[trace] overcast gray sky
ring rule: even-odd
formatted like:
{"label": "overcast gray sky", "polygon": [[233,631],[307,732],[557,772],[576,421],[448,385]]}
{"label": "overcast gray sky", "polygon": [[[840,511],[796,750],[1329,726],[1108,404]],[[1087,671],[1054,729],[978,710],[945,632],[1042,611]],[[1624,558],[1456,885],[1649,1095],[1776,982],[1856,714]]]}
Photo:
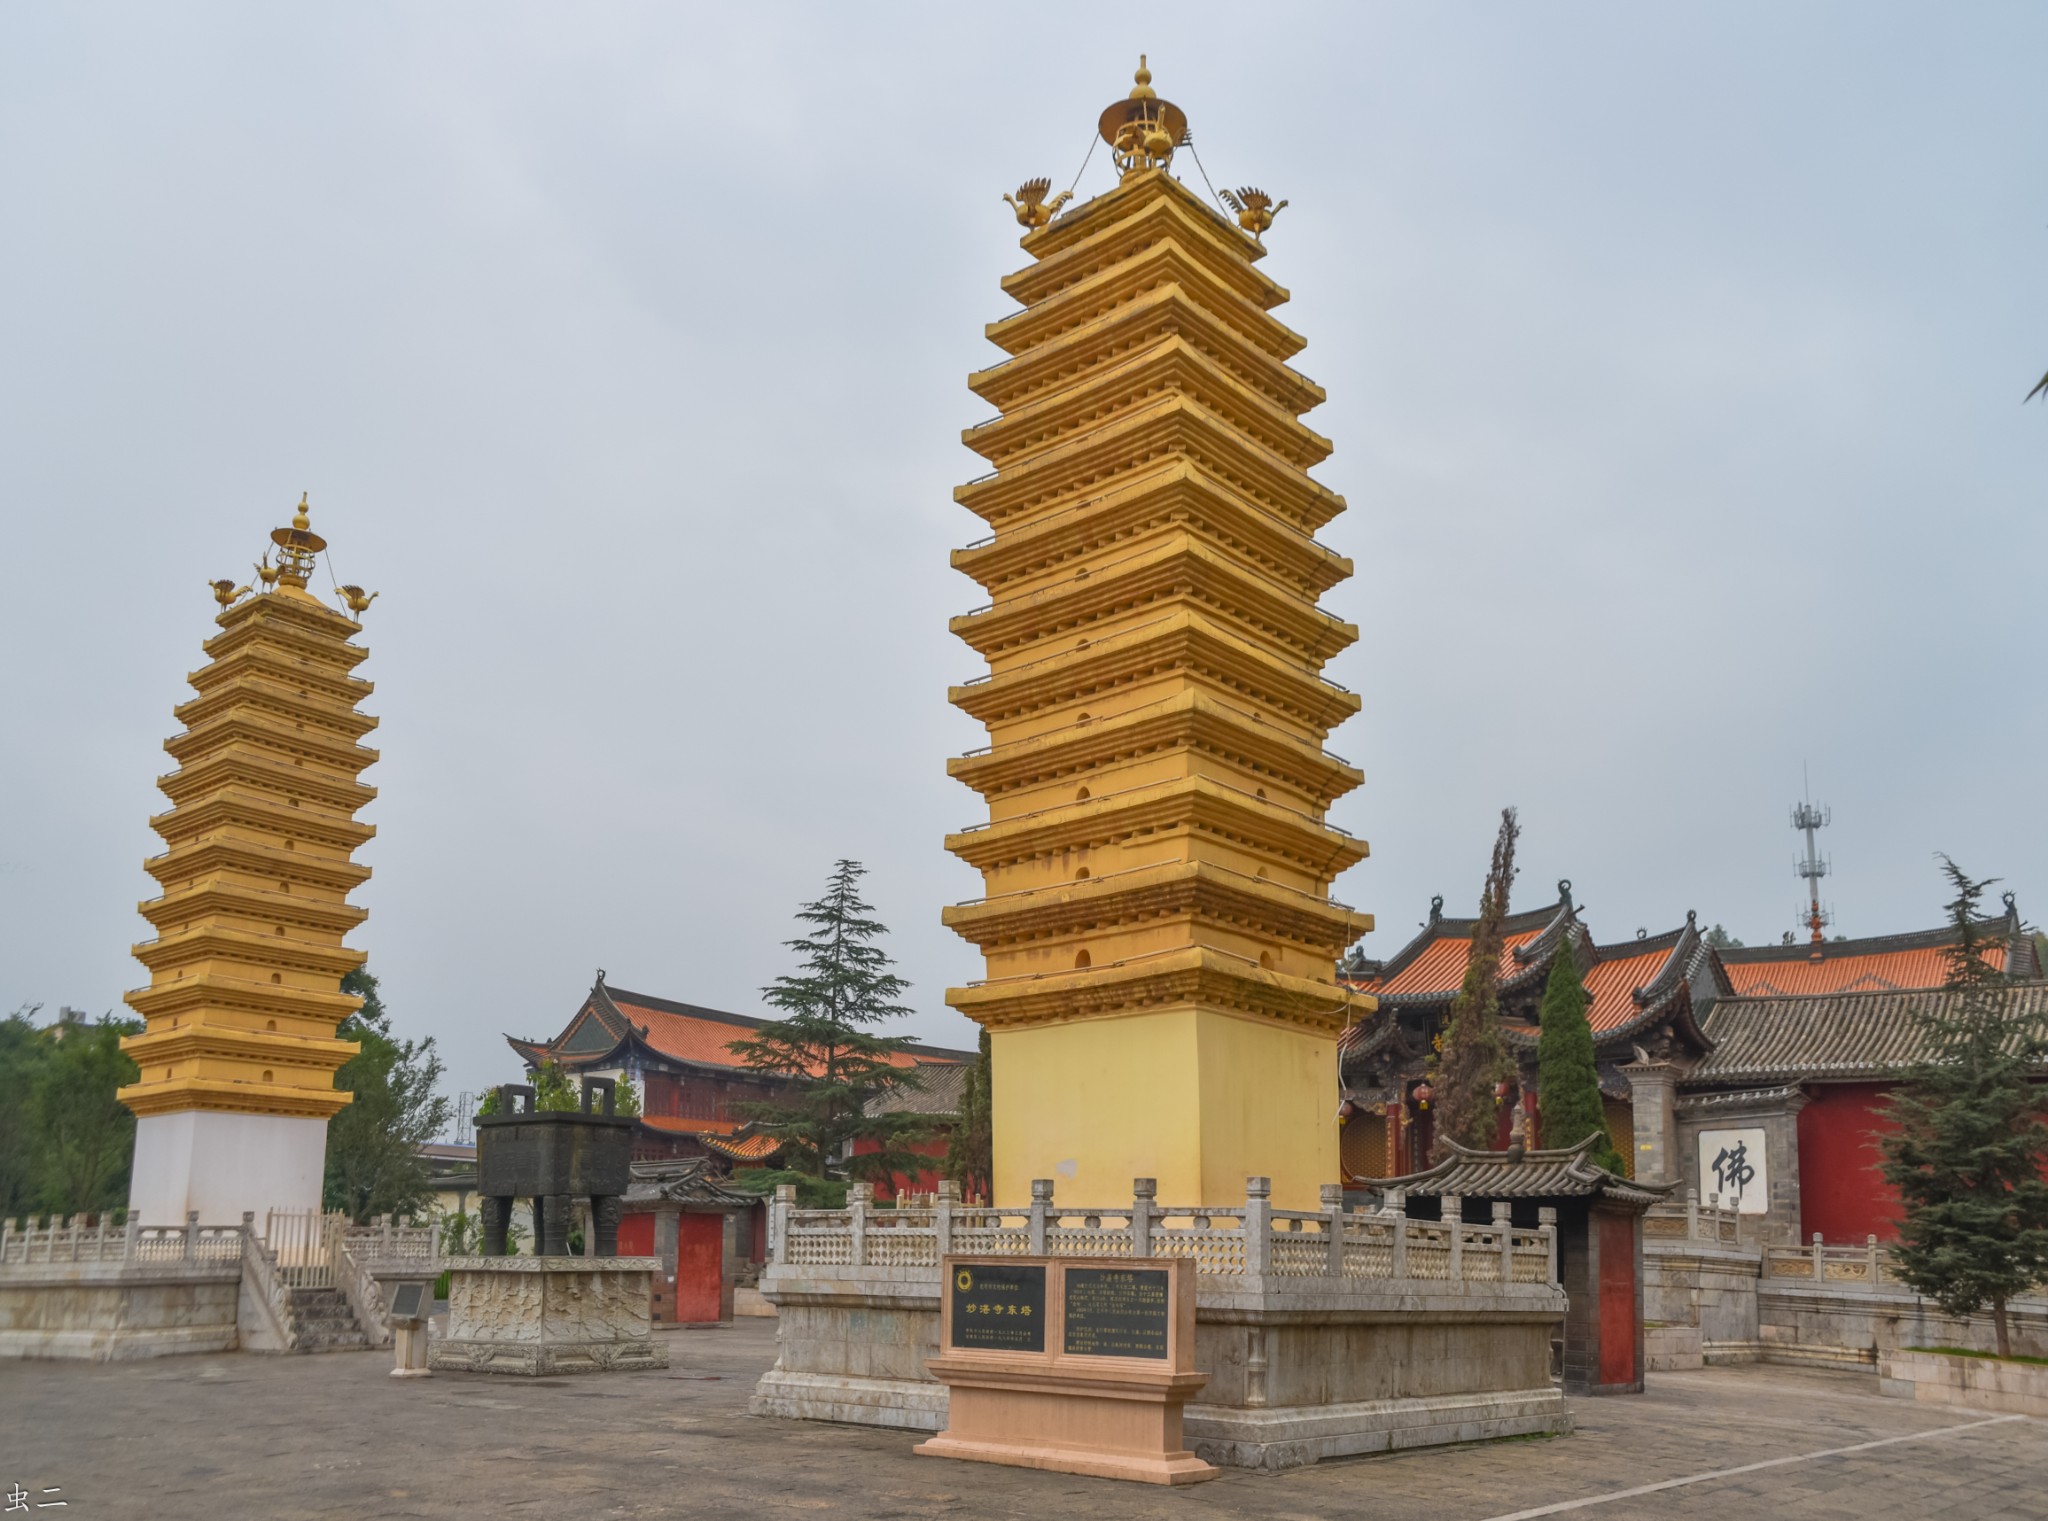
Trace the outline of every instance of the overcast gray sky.
{"label": "overcast gray sky", "polygon": [[[965,388],[1020,252],[1001,192],[1038,173],[1065,186],[1143,48],[1216,179],[1292,200],[1267,242],[1337,454],[1318,472],[1351,506],[1323,535],[1360,569],[1327,603],[1363,631],[1330,673],[1366,700],[1333,741],[1369,778],[1332,816],[1374,845],[1337,891],[1380,918],[1372,953],[1398,949],[1437,893],[1470,912],[1499,806],[1522,808],[1524,908],[1570,875],[1601,939],[1671,928],[1690,907],[1754,943],[1792,927],[1801,898],[1787,813],[1806,765],[1833,811],[1831,901],[1850,935],[1934,923],[1941,849],[2048,919],[2040,670],[2048,409],[2019,400],[2048,364],[2048,10],[2040,6],[1432,4],[1097,6],[10,5],[0,10],[0,609],[8,740],[0,749],[0,1005],[111,1007],[146,975],[130,958],[172,708],[211,628],[206,578],[241,574],[305,489],[342,577],[382,591],[367,620],[379,745],[364,945],[403,1030],[439,1036],[457,1088],[512,1076],[500,1033],[553,1034],[602,964],[620,986],[748,1012],[835,856],[861,858],[929,1039],[969,1041],[941,994],[980,966],[937,914],[979,887],[941,837],[984,813],[942,765],[982,734],[944,695],[979,665],[944,620],[983,599],[946,554],[983,530],[949,495],[984,467],[957,440],[986,410]],[[1080,194],[1111,183],[1098,152]]]}

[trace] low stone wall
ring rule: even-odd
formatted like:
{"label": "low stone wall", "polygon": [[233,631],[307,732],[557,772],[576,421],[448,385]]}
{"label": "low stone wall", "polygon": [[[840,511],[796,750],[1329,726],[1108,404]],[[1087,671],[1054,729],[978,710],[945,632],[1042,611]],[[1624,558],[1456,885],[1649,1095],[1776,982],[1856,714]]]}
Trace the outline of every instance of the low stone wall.
{"label": "low stone wall", "polygon": [[[1208,1462],[1254,1468],[1288,1468],[1328,1458],[1417,1446],[1570,1430],[1563,1396],[1549,1381],[1550,1340],[1565,1306],[1552,1285],[1457,1283],[1435,1280],[1347,1282],[1241,1277],[1199,1281],[1195,1363],[1211,1380],[1185,1414],[1185,1440]],[[751,1407],[757,1414],[935,1431],[944,1428],[948,1394],[924,1366],[938,1354],[940,1278],[932,1267],[864,1267],[771,1269],[761,1287],[779,1313],[777,1365],[758,1383]]]}
{"label": "low stone wall", "polygon": [[237,1316],[242,1267],[236,1261],[51,1263],[0,1268],[0,1357],[117,1361],[188,1353],[236,1350],[238,1346]]}
{"label": "low stone wall", "polygon": [[[1645,1305],[1651,1371],[1752,1361],[1865,1370],[1876,1367],[1883,1356],[1912,1346],[1949,1345],[1990,1352],[1995,1343],[1988,1313],[1962,1320],[1947,1315],[1889,1275],[1880,1254],[1861,1249],[1769,1251],[1696,1240],[1665,1240],[1648,1242],[1645,1254]],[[2021,1355],[2048,1356],[2048,1300],[2016,1301],[2009,1311],[2013,1350]],[[1810,1261],[1819,1270],[1795,1276],[1791,1271]]]}
{"label": "low stone wall", "polygon": [[1707,1242],[1647,1242],[1644,1258],[1644,1306],[1647,1368],[1654,1372],[1757,1359],[1761,1355],[1757,1292],[1759,1253]]}
{"label": "low stone wall", "polygon": [[2048,1417],[2048,1365],[1915,1351],[1885,1352],[1879,1360],[1880,1390],[1886,1395],[1948,1405],[1977,1411]]}

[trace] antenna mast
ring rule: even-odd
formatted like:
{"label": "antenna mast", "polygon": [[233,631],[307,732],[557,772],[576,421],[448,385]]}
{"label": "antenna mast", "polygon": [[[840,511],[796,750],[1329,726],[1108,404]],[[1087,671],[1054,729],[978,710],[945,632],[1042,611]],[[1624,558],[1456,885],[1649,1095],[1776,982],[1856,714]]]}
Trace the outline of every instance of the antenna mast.
{"label": "antenna mast", "polygon": [[1810,932],[1811,944],[1823,944],[1825,937],[1823,931],[1832,921],[1832,914],[1822,908],[1818,893],[1820,879],[1831,872],[1831,860],[1821,857],[1817,850],[1816,831],[1831,824],[1831,809],[1802,800],[1793,806],[1791,817],[1792,827],[1805,836],[1805,856],[1795,864],[1796,873],[1809,884],[1809,903],[1805,922]]}

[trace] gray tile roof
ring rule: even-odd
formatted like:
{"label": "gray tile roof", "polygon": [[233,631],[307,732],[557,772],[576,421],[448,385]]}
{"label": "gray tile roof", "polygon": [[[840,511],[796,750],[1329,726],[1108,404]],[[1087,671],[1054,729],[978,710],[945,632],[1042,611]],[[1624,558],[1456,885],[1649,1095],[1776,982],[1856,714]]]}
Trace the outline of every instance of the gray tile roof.
{"label": "gray tile roof", "polygon": [[632,1164],[630,1183],[622,1199],[628,1205],[662,1202],[733,1209],[749,1207],[760,1202],[759,1197],[730,1188],[713,1170],[711,1158],[695,1157],[686,1159]]}
{"label": "gray tile roof", "polygon": [[1660,1201],[1675,1184],[1638,1184],[1602,1169],[1587,1158],[1598,1137],[1591,1136],[1574,1147],[1515,1151],[1477,1151],[1449,1142],[1450,1156],[1426,1171],[1395,1178],[1371,1180],[1368,1186],[1381,1191],[1398,1188],[1411,1195],[1498,1199],[1590,1196],[1594,1194],[1642,1206]]}
{"label": "gray tile roof", "polygon": [[958,1114],[971,1068],[968,1064],[920,1063],[916,1069],[918,1088],[899,1087],[871,1101],[865,1111],[871,1116],[887,1113],[912,1113],[940,1117],[952,1117]]}
{"label": "gray tile roof", "polygon": [[[1914,1017],[1916,1009],[1952,1015],[1960,995],[1938,989],[1869,991],[1829,995],[1722,999],[1716,1003],[1704,1026],[1715,1047],[1685,1079],[1686,1086],[1795,1080],[1852,1080],[1891,1077],[1921,1058],[1925,1051]],[[2013,984],[2001,990],[2015,1019],[2048,1020],[2048,981]]]}

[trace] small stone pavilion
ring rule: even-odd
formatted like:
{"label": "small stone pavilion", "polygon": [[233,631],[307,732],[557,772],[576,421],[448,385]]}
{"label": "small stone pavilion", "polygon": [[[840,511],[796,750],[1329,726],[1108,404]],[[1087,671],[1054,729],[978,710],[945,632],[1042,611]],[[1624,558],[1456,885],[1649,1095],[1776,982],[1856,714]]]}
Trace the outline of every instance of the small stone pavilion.
{"label": "small stone pavilion", "polygon": [[1677,1186],[1638,1184],[1612,1174],[1588,1160],[1596,1138],[1592,1136],[1573,1148],[1527,1151],[1518,1142],[1505,1151],[1477,1151],[1448,1142],[1449,1156],[1428,1171],[1373,1182],[1369,1189],[1383,1207],[1428,1220],[1459,1219],[1476,1224],[1507,1217],[1517,1228],[1556,1225],[1556,1278],[1570,1302],[1562,1329],[1561,1368],[1564,1389],[1575,1394],[1640,1393],[1645,1369],[1643,1297],[1643,1215]]}

